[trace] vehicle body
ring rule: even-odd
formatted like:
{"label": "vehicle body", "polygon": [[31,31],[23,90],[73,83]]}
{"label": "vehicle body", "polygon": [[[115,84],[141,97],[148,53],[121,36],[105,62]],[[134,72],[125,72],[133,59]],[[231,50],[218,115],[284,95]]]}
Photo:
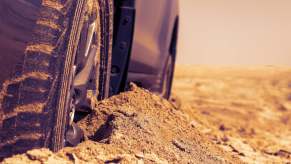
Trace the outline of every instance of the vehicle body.
{"label": "vehicle body", "polygon": [[40,147],[48,147],[55,151],[65,146],[74,146],[82,140],[82,133],[76,124],[78,114],[91,111],[92,106],[90,98],[101,100],[125,90],[127,83],[132,81],[169,99],[176,55],[176,47],[178,27],[178,0],[46,0],[1,0],[0,5],[0,67],[1,73],[0,84],[0,159],[16,153],[22,153],[29,149]]}
{"label": "vehicle body", "polygon": [[[132,40],[127,42],[131,42],[130,46],[126,49],[121,51],[114,51],[116,46],[117,48],[128,38],[121,36],[121,39],[118,39],[119,32],[115,33],[116,37],[119,42],[114,44],[113,53],[113,69],[116,65],[118,70],[121,68],[127,72],[127,82],[134,82],[138,85],[164,96],[166,98],[170,98],[171,82],[164,84],[168,81],[172,81],[172,75],[175,63],[179,20],[178,0],[136,0],[135,3],[129,4],[126,3],[126,9],[131,8],[129,11],[124,11],[126,14],[122,17],[127,17],[132,20],[132,32],[130,29],[131,25],[127,25],[127,30],[120,32],[122,36],[123,33],[132,34],[132,36],[127,34]],[[125,64],[120,63],[121,59],[117,56],[123,56],[127,50],[130,61]],[[171,73],[168,78],[170,79],[165,81],[166,75],[166,68],[169,60],[171,60]],[[119,88],[114,86],[115,90],[114,94],[118,92],[116,88]],[[125,86],[121,84],[121,92]],[[122,25],[117,28],[122,28]],[[126,81],[124,79],[119,81]],[[117,17],[121,15],[120,13]],[[127,71],[127,67],[129,67]]]}
{"label": "vehicle body", "polygon": [[160,93],[161,91],[162,80],[161,80],[165,70],[164,69],[167,63],[167,59],[171,56],[173,57],[173,63],[175,63],[176,53],[176,49],[178,26],[179,19],[178,0],[136,0],[136,18],[134,35],[131,58],[128,73],[128,81],[133,81],[150,90]]}

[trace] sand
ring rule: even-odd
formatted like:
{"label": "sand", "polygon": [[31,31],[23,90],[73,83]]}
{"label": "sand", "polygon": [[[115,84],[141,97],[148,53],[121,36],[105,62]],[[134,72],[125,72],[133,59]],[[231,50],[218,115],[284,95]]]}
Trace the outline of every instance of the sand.
{"label": "sand", "polygon": [[291,128],[290,124],[291,108],[291,69],[286,67],[222,67],[190,66],[179,66],[176,70],[172,97],[170,102],[145,90],[132,85],[131,90],[95,104],[95,108],[92,113],[78,123],[84,130],[86,137],[85,141],[73,148],[67,147],[56,153],[43,149],[31,150],[24,154],[18,155],[5,159],[3,163],[111,163],[244,163],[287,163],[291,161]]}

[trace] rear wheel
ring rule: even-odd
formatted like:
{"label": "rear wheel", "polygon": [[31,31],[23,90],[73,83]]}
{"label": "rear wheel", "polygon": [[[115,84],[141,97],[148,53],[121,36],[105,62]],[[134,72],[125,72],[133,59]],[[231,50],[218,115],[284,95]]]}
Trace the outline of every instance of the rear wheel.
{"label": "rear wheel", "polygon": [[176,58],[176,53],[178,34],[179,23],[179,19],[177,18],[176,18],[174,27],[173,29],[171,42],[169,51],[170,53],[168,57],[164,68],[163,75],[161,81],[161,96],[162,96],[167,99],[169,99],[171,95],[172,86],[174,74]]}
{"label": "rear wheel", "polygon": [[[78,136],[74,136],[78,130],[73,122],[74,116],[78,110],[90,107],[89,99],[93,97],[98,97],[101,99],[108,97],[109,83],[109,75],[111,64],[112,26],[113,8],[112,0],[43,0],[39,7],[39,11],[35,25],[30,27],[32,30],[32,40],[28,41],[22,58],[21,63],[6,63],[9,65],[15,65],[15,73],[9,78],[4,78],[0,98],[1,105],[0,110],[0,158],[6,157],[16,153],[22,153],[29,149],[40,147],[48,147],[55,151],[63,147],[66,143],[73,145],[78,143]],[[27,0],[27,3],[34,3]]]}
{"label": "rear wheel", "polygon": [[171,56],[173,55],[169,55],[169,56],[166,63],[164,70],[163,76],[162,79],[161,92],[161,96],[167,99],[169,99],[171,94],[172,85],[174,70],[174,66],[175,62],[173,57]]}

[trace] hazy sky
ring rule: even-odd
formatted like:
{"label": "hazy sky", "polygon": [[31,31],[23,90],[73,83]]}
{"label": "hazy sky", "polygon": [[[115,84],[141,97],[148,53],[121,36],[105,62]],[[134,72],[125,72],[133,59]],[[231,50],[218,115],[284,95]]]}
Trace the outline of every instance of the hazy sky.
{"label": "hazy sky", "polygon": [[180,0],[180,35],[178,49],[178,63],[204,64],[234,64],[245,65],[262,64],[291,65],[291,0]]}

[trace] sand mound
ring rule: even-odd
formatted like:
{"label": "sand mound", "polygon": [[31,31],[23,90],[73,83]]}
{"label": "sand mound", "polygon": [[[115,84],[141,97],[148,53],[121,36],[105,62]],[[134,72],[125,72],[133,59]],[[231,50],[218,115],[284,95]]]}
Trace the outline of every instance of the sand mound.
{"label": "sand mound", "polygon": [[17,155],[11,158],[5,159],[3,163],[15,163],[18,161],[22,163],[29,163],[33,162],[38,163],[44,162],[51,163],[79,163],[86,162],[97,163],[112,162],[131,163],[135,162],[146,163],[207,163],[215,162],[217,163],[226,162],[239,162],[238,160],[227,154],[215,145],[207,141],[204,136],[199,133],[191,123],[189,118],[167,101],[142,89],[133,86],[131,91],[113,97],[107,100],[97,103],[94,111],[84,119],[78,123],[84,129],[87,140],[74,148],[66,148],[55,154],[46,149],[33,150],[21,155]]}

